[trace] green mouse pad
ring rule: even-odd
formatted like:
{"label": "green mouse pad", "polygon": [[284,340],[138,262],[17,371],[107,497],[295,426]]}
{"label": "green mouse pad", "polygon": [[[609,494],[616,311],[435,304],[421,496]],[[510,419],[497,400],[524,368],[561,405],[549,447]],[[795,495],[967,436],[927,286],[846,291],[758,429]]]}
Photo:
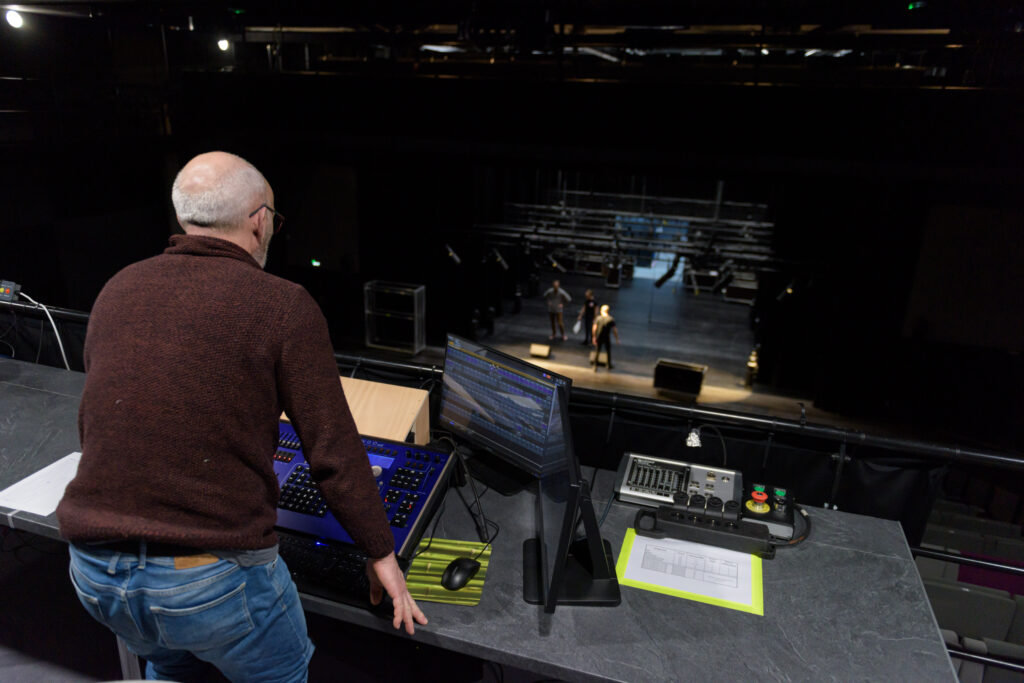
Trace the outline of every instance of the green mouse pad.
{"label": "green mouse pad", "polygon": [[[414,600],[472,606],[479,603],[488,568],[491,548],[480,542],[458,541],[439,538],[423,538],[407,573],[407,586]],[[481,565],[476,575],[459,591],[446,590],[441,584],[441,577],[448,566],[456,557],[467,557],[476,559]]]}

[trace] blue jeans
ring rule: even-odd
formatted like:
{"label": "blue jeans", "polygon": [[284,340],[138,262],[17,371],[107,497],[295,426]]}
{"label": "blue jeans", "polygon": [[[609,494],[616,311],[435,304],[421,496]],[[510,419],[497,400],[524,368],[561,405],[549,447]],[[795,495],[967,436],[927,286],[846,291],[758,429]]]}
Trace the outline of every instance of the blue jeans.
{"label": "blue jeans", "polygon": [[120,553],[99,548],[70,545],[70,576],[79,599],[90,615],[123,639],[130,650],[147,661],[146,679],[185,680],[198,675],[208,661],[231,681],[260,682],[306,681],[308,664],[314,649],[307,635],[305,619],[296,589],[284,561],[280,557],[268,564],[246,567],[224,560],[191,569],[175,569],[173,558]]}

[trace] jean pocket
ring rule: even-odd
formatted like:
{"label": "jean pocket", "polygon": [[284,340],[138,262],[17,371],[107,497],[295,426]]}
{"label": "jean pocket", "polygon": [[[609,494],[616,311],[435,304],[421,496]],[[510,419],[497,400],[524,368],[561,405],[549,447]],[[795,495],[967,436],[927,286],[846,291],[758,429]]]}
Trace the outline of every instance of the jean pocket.
{"label": "jean pocket", "polygon": [[224,595],[199,605],[183,608],[150,607],[165,647],[182,650],[201,651],[216,648],[241,639],[254,629],[244,590],[247,584],[243,583]]}
{"label": "jean pocket", "polygon": [[95,615],[98,610],[100,599],[96,596],[87,592],[82,588],[76,575],[76,571],[73,566],[69,568],[69,574],[72,585],[80,601],[90,614]]}

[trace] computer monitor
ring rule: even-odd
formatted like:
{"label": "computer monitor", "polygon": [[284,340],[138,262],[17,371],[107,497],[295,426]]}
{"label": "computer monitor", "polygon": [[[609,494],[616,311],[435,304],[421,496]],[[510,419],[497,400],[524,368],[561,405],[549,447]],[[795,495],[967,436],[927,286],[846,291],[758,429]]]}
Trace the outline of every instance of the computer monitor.
{"label": "computer monitor", "polygon": [[439,422],[456,436],[501,458],[532,477],[546,476],[566,467],[562,418],[557,405],[557,388],[571,388],[570,379],[483,345],[449,334],[447,339]]}
{"label": "computer monitor", "polygon": [[[579,462],[575,455],[569,419],[567,387],[559,387],[557,404],[562,423],[566,425],[563,452],[565,467],[537,480],[535,536],[523,542],[524,600],[530,603],[543,605],[546,612],[553,612],[558,605],[616,606],[621,600],[611,545],[601,538],[588,483],[581,475]],[[583,527],[582,535],[577,533],[581,523]]]}
{"label": "computer monitor", "polygon": [[[574,452],[568,410],[570,379],[480,344],[448,334],[439,421],[457,437],[506,461],[525,476],[536,493],[535,535],[523,543],[524,599],[552,612],[558,604],[591,605],[618,605],[620,597],[610,546],[601,540],[587,483]],[[584,535],[577,538],[579,523],[583,523]]]}

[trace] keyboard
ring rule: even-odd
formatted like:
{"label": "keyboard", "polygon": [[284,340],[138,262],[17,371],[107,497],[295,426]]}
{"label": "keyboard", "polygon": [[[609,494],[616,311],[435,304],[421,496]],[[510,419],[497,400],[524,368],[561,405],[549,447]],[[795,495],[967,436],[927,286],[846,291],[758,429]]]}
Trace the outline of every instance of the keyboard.
{"label": "keyboard", "polygon": [[[366,571],[367,554],[354,545],[331,542],[278,530],[279,554],[285,561],[299,592],[374,611],[384,608],[390,614],[390,610],[385,601],[375,607],[370,601],[370,586]],[[405,569],[400,559],[400,566]]]}

